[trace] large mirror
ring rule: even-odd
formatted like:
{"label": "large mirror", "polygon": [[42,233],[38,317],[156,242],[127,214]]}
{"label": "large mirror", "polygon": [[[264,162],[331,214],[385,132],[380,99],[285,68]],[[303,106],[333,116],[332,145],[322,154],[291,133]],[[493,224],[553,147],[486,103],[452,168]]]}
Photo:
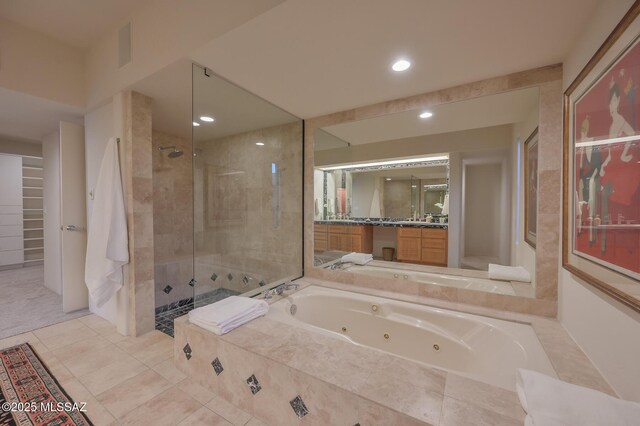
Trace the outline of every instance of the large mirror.
{"label": "large mirror", "polygon": [[538,88],[528,88],[457,102],[438,105],[428,110],[408,111],[318,128],[314,132],[314,263],[317,267],[359,274],[408,280],[502,294],[531,297],[535,294],[535,248],[524,239],[524,200],[525,142],[538,126]]}

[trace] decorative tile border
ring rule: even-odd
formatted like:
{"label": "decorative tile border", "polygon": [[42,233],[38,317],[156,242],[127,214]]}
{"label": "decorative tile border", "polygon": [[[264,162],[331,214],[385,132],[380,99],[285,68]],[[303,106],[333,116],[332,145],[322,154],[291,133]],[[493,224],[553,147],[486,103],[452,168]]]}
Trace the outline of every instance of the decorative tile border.
{"label": "decorative tile border", "polygon": [[219,376],[224,370],[223,366],[222,366],[221,362],[217,356],[211,363],[212,366],[217,376]]}
{"label": "decorative tile border", "polygon": [[262,388],[262,387],[259,382],[254,373],[246,380],[247,385],[249,386],[250,390],[253,395],[257,394]]}
{"label": "decorative tile border", "polygon": [[289,402],[294,412],[297,416],[297,417],[301,419],[306,416],[309,412],[309,411],[300,395],[298,395],[293,399]]}

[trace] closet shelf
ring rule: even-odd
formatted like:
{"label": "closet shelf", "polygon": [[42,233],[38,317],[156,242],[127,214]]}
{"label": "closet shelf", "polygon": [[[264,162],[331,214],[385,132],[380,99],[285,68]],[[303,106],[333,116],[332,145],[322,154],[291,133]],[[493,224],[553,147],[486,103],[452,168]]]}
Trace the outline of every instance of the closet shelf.
{"label": "closet shelf", "polygon": [[42,240],[45,238],[41,237],[36,237],[38,238],[24,238],[23,241],[29,241]]}
{"label": "closet shelf", "polygon": [[26,186],[23,186],[23,189],[30,189],[41,190],[44,188],[40,187]]}
{"label": "closet shelf", "polygon": [[38,262],[45,260],[42,258],[38,258],[36,259],[32,259],[26,260],[25,259],[23,263],[27,263]]}
{"label": "closet shelf", "polygon": [[24,231],[41,231],[44,229],[42,228],[24,228]]}
{"label": "closet shelf", "polygon": [[25,166],[23,165],[22,169],[37,170],[43,170],[43,167],[31,166]]}
{"label": "closet shelf", "polygon": [[24,248],[24,251],[41,250],[45,249],[43,248],[45,247],[30,247],[28,248]]}

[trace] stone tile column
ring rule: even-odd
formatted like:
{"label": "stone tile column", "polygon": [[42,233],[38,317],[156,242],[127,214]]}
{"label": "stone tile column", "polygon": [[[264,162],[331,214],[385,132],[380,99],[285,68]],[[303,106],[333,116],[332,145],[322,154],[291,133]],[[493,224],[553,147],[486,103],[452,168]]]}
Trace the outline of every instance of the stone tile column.
{"label": "stone tile column", "polygon": [[557,300],[558,290],[558,273],[561,244],[560,240],[561,222],[562,160],[563,149],[562,132],[562,80],[557,80],[540,85],[539,101],[538,184],[537,228],[536,245],[536,299]]}
{"label": "stone tile column", "polygon": [[125,149],[125,183],[127,202],[127,218],[128,222],[130,259],[128,280],[129,308],[129,331],[131,335],[138,336],[154,330],[155,326],[154,265],[153,212],[152,159],[152,99],[137,92],[127,91],[123,93],[123,121],[124,131],[120,149]]}

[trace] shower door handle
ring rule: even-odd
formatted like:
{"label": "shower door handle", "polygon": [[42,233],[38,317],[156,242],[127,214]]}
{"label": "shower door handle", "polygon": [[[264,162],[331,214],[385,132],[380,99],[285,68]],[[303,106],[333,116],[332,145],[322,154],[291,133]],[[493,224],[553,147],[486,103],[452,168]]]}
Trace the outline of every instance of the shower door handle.
{"label": "shower door handle", "polygon": [[84,228],[76,226],[77,225],[67,225],[66,228],[67,231],[73,231],[80,232],[84,230]]}

